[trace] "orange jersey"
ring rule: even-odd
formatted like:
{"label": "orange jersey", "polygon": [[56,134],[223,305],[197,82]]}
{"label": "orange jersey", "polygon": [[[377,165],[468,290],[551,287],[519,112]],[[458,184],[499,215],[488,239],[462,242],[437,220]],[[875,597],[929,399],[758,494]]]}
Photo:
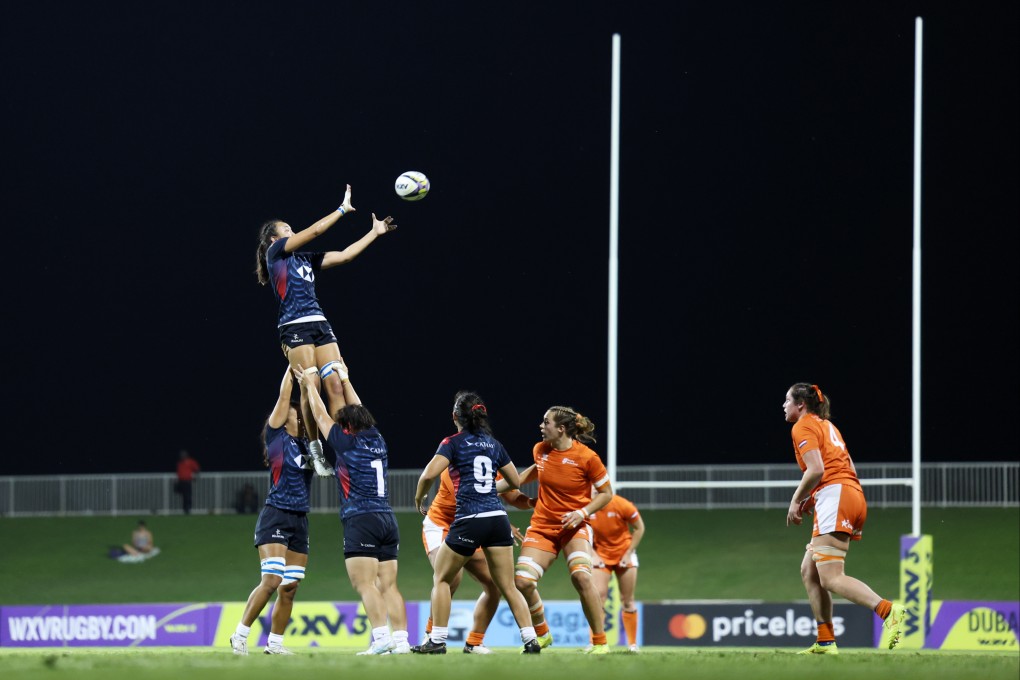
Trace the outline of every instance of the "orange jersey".
{"label": "orange jersey", "polygon": [[448,529],[454,520],[456,509],[456,495],[448,467],[441,472],[439,487],[435,497],[427,512],[427,517],[435,523]]}
{"label": "orange jersey", "polygon": [[822,479],[812,492],[824,486],[840,483],[849,485],[862,491],[851,457],[839,431],[830,421],[825,420],[814,414],[808,413],[803,416],[793,425],[792,432],[793,444],[798,465],[802,471],[807,469],[802,457],[804,453],[818,449],[824,469]]}
{"label": "orange jersey", "polygon": [[533,456],[537,465],[539,486],[536,505],[530,524],[560,527],[562,514],[582,508],[591,501],[591,487],[602,488],[608,483],[608,472],[597,454],[582,443],[574,441],[571,447],[564,451],[555,450],[548,443],[540,442],[534,446]]}
{"label": "orange jersey", "polygon": [[632,502],[618,495],[614,495],[610,501],[604,508],[589,516],[588,522],[593,531],[594,544],[595,552],[608,563],[607,557],[614,557],[613,563],[618,562],[621,557],[625,555],[631,544],[631,533],[629,528],[640,516],[637,508]]}

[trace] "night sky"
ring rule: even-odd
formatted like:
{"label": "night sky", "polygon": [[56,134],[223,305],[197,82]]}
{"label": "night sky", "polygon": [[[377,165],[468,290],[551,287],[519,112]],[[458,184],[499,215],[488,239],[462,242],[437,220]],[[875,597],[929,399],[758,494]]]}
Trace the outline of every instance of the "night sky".
{"label": "night sky", "polygon": [[[924,149],[923,458],[932,461],[1016,460],[1016,438],[978,434],[1012,431],[1018,409],[1018,27],[1018,3],[627,2],[599,15],[590,3],[552,3],[114,2],[7,2],[2,22],[5,256],[8,433],[3,474],[170,472],[184,447],[209,471],[259,469],[262,425],[274,402],[285,361],[278,347],[275,297],[253,277],[257,230],[264,219],[281,218],[299,230],[336,209],[349,182],[356,209],[308,249],[338,251],[368,231],[371,213],[394,216],[400,227],[348,265],[321,272],[315,285],[358,389],[389,443],[391,468],[421,468],[453,427],[448,418],[457,389],[476,389],[487,400],[495,431],[519,466],[527,463],[544,409],[557,403],[577,407],[606,432],[607,294],[611,34],[622,34],[619,464],[793,463],[789,434],[780,406],[793,381],[817,382],[831,397],[837,422],[857,462],[910,461],[911,283],[914,17],[925,17]],[[433,191],[420,203],[404,203],[392,192],[395,177],[411,168],[428,174]]]}

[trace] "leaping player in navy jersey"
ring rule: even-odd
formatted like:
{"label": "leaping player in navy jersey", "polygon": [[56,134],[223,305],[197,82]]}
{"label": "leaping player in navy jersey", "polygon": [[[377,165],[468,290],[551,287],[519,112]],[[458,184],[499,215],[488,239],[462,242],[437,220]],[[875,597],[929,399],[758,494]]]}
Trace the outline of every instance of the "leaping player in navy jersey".
{"label": "leaping player in navy jersey", "polygon": [[[275,219],[264,222],[259,233],[255,273],[261,285],[271,284],[280,305],[278,327],[281,346],[292,369],[300,365],[319,369],[308,380],[318,393],[321,381],[325,384],[331,414],[335,414],[347,403],[336,368],[342,361],[336,337],[320,306],[315,289],[315,272],[350,262],[363,252],[376,238],[397,228],[392,217],[378,218],[372,213],[372,227],[365,235],[341,251],[317,252],[301,252],[297,251],[331,228],[341,217],[356,210],[351,204],[351,186],[347,185],[342,204],[337,210],[297,233],[285,222]],[[311,416],[306,398],[302,390],[302,412],[307,431],[315,470],[321,476],[331,476],[332,472],[324,460],[315,421]]]}

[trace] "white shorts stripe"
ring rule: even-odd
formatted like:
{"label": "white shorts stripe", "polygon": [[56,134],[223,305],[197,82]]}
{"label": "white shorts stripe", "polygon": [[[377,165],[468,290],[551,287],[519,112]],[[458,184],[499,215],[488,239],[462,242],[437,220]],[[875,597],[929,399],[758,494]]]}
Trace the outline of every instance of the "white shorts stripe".
{"label": "white shorts stripe", "polygon": [[493,511],[488,511],[465,516],[459,519],[483,518],[486,517],[498,516],[507,514],[505,510],[495,510]]}
{"label": "white shorts stripe", "polygon": [[436,523],[430,518],[426,516],[423,521],[423,537],[427,553],[430,554],[441,546],[444,532],[448,530],[448,527],[444,527]]}
{"label": "white shorts stripe", "polygon": [[833,484],[824,487],[815,493],[815,523],[818,535],[836,532],[837,518],[841,493],[843,486],[839,484]]}

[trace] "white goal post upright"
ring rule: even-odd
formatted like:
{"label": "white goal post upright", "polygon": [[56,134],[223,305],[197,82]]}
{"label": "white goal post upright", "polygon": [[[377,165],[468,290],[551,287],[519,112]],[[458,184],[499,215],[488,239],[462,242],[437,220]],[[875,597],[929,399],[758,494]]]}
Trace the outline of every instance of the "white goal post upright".
{"label": "white goal post upright", "polygon": [[621,34],[612,34],[612,72],[609,211],[610,238],[609,247],[608,370],[607,399],[607,433],[606,450],[607,470],[612,487],[616,488],[617,440],[618,313],[618,243],[619,221],[620,91]]}
{"label": "white goal post upright", "polygon": [[912,535],[921,536],[921,431],[920,427],[921,411],[921,144],[923,21],[921,17],[915,17],[915,64],[913,154],[913,238],[912,343],[912,475],[913,480],[912,499]]}

